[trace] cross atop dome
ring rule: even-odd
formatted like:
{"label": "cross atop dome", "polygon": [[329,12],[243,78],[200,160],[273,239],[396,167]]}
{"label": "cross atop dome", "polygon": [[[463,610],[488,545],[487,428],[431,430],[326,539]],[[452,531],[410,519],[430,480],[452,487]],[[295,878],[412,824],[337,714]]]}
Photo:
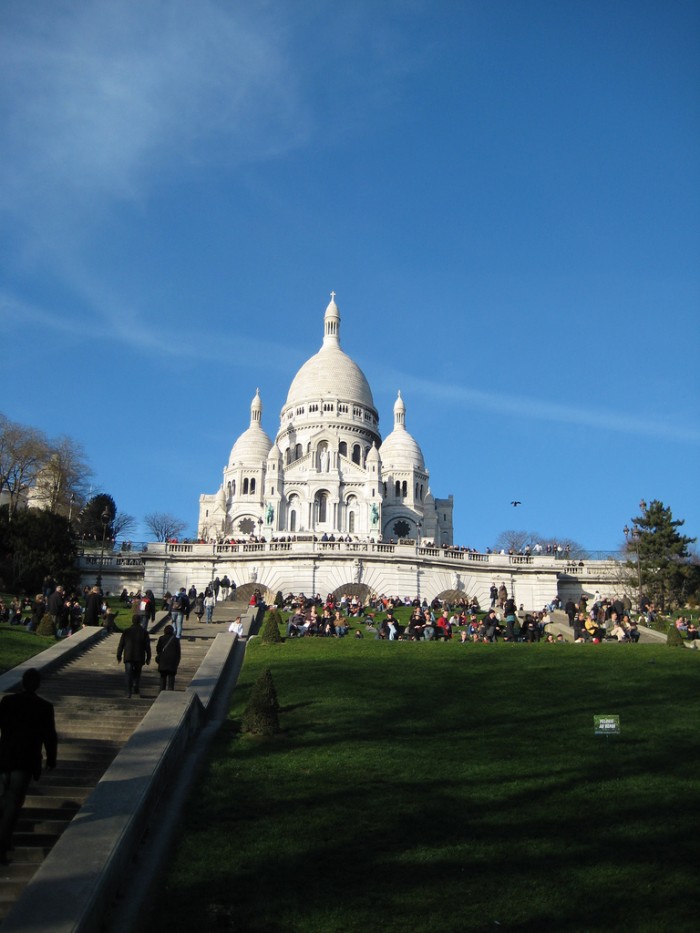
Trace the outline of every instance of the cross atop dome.
{"label": "cross atop dome", "polygon": [[339,334],[340,326],[340,314],[335,299],[336,292],[331,291],[331,300],[326,309],[324,317],[324,334],[323,347],[335,347],[340,348]]}

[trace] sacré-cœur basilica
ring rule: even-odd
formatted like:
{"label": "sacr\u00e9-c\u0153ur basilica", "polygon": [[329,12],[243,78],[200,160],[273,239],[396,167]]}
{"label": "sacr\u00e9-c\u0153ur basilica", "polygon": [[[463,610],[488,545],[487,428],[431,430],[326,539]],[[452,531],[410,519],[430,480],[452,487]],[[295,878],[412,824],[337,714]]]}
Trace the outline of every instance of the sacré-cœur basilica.
{"label": "sacr\u00e9-c\u0153ur basilica", "polygon": [[340,348],[340,313],[332,295],[324,316],[324,334],[321,349],[303,365],[294,378],[282,409],[278,433],[273,443],[261,427],[262,404],[258,392],[252,402],[250,427],[235,441],[217,494],[200,496],[199,537],[204,540],[245,539],[252,535],[270,539],[304,534],[377,542],[404,539],[423,540],[452,545],[452,499],[434,499],[429,488],[429,476],[420,446],[406,429],[404,403],[399,393],[394,409],[394,429],[383,441],[379,432],[379,417],[369,385],[360,367]]}
{"label": "sacr\u00e9-c\u0153ur basilica", "polygon": [[[333,292],[323,318],[323,340],[320,349],[303,364],[290,384],[274,443],[262,427],[262,398],[257,390],[250,407],[250,424],[233,444],[218,492],[200,496],[198,543],[169,542],[149,545],[143,556],[143,583],[158,595],[181,586],[203,588],[216,577],[234,580],[240,593],[258,588],[269,603],[279,591],[310,594],[335,592],[366,596],[371,593],[424,599],[474,597],[486,607],[490,585],[503,583],[525,609],[539,609],[558,593],[563,598],[611,585],[615,562],[561,560],[553,556],[486,554],[460,548],[453,543],[453,497],[434,497],[421,447],[406,428],[406,404],[398,391],[393,413],[393,429],[383,440],[371,389],[360,367],[341,349],[339,311]],[[117,568],[105,567],[106,576],[112,577]]]}

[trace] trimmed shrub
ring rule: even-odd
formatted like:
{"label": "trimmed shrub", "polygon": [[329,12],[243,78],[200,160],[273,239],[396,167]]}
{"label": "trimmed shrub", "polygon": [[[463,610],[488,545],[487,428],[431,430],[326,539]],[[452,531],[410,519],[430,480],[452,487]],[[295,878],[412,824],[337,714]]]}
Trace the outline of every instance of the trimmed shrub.
{"label": "trimmed shrub", "polygon": [[44,613],[37,627],[36,634],[43,636],[56,637],[56,629],[52,618],[48,613]]}
{"label": "trimmed shrub", "polygon": [[676,627],[674,623],[671,623],[668,630],[666,644],[673,647],[682,646],[683,644],[683,638],[680,631]]}
{"label": "trimmed shrub", "polygon": [[283,621],[280,613],[277,608],[273,608],[267,612],[260,634],[261,641],[268,644],[281,642],[282,638],[279,630],[279,626]]}
{"label": "trimmed shrub", "polygon": [[276,691],[270,669],[265,669],[261,674],[254,685],[242,719],[242,731],[253,734],[264,735],[274,735],[280,731],[279,718],[279,704]]}

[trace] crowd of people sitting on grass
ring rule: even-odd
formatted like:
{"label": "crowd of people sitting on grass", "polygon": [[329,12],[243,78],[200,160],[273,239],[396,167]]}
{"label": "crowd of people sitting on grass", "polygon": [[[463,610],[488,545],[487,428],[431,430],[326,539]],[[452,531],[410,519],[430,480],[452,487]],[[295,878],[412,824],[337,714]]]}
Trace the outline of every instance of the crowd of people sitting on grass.
{"label": "crowd of people sitting on grass", "polygon": [[[574,643],[611,641],[635,643],[640,639],[639,625],[653,627],[660,614],[652,601],[644,600],[640,614],[634,615],[629,597],[603,598],[597,591],[592,598],[582,594],[577,601],[570,599],[563,605],[557,596],[539,612],[529,612],[517,605],[503,582],[498,587],[494,581],[489,591],[490,607],[484,614],[476,597],[464,595],[449,601],[374,593],[362,598],[352,593],[307,596],[303,593],[278,594],[277,606],[288,613],[287,637],[373,637],[379,640],[400,641],[458,640],[462,642],[514,642],[563,641],[565,637],[547,630],[554,610],[564,609]],[[67,589],[47,577],[41,593],[32,598],[26,596],[0,601],[0,623],[24,626],[28,631],[67,637],[85,626],[100,625],[115,630],[114,614],[98,586]],[[212,621],[217,601],[235,596],[237,586],[226,576],[214,579],[199,592],[195,586],[164,595],[159,608],[173,613],[181,611],[186,621],[193,612],[199,621]],[[131,592],[124,588],[120,595],[121,603],[147,627],[154,621],[158,602],[150,589]],[[691,616],[680,615],[673,623],[684,640],[699,640],[698,629]],[[251,606],[265,605],[261,590],[255,589],[248,600]]]}
{"label": "crowd of people sitting on grass", "polygon": [[[288,594],[283,607],[290,612],[286,628],[287,637],[344,637],[350,634],[356,638],[373,637],[378,640],[397,641],[428,641],[457,639],[462,642],[524,641],[557,640],[556,636],[545,633],[545,618],[543,613],[527,613],[519,615],[513,606],[511,619],[509,605],[505,614],[493,608],[480,617],[478,602],[474,599],[463,599],[458,605],[446,603],[439,599],[433,601],[374,596],[364,607],[356,597],[344,596],[337,598],[330,593],[324,601],[318,596],[307,598],[303,593],[298,595]],[[411,607],[409,619],[401,623],[396,613],[399,607]]]}
{"label": "crowd of people sitting on grass", "polygon": [[[365,604],[357,596],[328,594],[324,601],[319,594],[309,597],[302,593],[285,595],[280,607],[289,613],[286,628],[287,637],[373,637],[379,640],[400,641],[458,640],[462,642],[559,642],[567,640],[563,634],[547,630],[554,610],[563,608],[557,597],[537,612],[525,612],[522,605],[518,607],[503,585],[499,588],[494,586],[491,591],[492,605],[486,613],[481,612],[477,599],[466,597],[455,602],[380,595],[371,595]],[[602,598],[597,593],[590,608],[588,597],[582,596],[578,602],[568,601],[565,607],[574,643],[610,641],[632,643],[639,642],[639,620],[633,616],[626,600]],[[675,625],[687,639],[698,639],[697,627],[682,615]],[[642,623],[647,624],[655,611],[652,605],[645,607]],[[402,611],[400,620],[396,610],[410,608],[410,616]]]}

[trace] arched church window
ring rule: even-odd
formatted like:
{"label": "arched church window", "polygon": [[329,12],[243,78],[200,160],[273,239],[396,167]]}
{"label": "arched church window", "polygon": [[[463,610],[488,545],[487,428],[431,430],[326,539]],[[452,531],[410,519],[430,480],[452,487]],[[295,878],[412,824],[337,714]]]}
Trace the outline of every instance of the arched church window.
{"label": "arched church window", "polygon": [[340,454],[347,457],[347,442],[343,441],[342,440],[339,444],[339,454]]}
{"label": "arched church window", "polygon": [[300,502],[299,498],[295,493],[289,497],[287,504],[287,516],[288,514],[287,526],[290,531],[295,532],[299,530],[298,523],[298,517],[300,513]]}
{"label": "arched church window", "polygon": [[357,464],[361,464],[361,448],[359,444],[355,444],[352,449],[352,461]]}
{"label": "arched church window", "polygon": [[395,495],[398,499],[399,498],[401,494],[401,485],[399,480],[396,480],[395,485]]}
{"label": "arched church window", "polygon": [[285,461],[288,466],[291,462],[291,450],[288,446],[285,451]]}
{"label": "arched church window", "polygon": [[415,488],[415,498],[418,499],[419,497],[419,485],[420,484],[416,483]]}
{"label": "arched church window", "polygon": [[407,496],[407,481],[404,480],[402,484],[402,496],[405,497]]}
{"label": "arched church window", "polygon": [[348,533],[355,533],[355,515],[354,511],[350,511],[348,515]]}
{"label": "arched church window", "polygon": [[383,496],[386,497],[388,496],[388,490],[387,483],[385,482],[383,482]]}
{"label": "arched church window", "polygon": [[250,483],[250,493],[251,495],[255,493],[256,487],[256,482],[255,478],[251,478]]}
{"label": "arched church window", "polygon": [[243,483],[243,487],[242,491],[243,495],[247,495],[248,493],[249,487],[249,483],[248,478],[244,478]]}
{"label": "arched church window", "polygon": [[231,487],[231,492],[232,496],[236,496],[236,481],[235,478],[232,482]]}
{"label": "arched church window", "polygon": [[302,456],[303,454],[303,450],[302,446],[299,442],[295,448],[295,460],[299,460]]}
{"label": "arched church window", "polygon": [[327,514],[328,494],[324,491],[317,493],[315,502],[316,510],[316,518],[319,523],[323,523],[327,522]]}
{"label": "arched church window", "polygon": [[420,499],[422,502],[424,495],[424,487],[422,483],[420,486]]}

